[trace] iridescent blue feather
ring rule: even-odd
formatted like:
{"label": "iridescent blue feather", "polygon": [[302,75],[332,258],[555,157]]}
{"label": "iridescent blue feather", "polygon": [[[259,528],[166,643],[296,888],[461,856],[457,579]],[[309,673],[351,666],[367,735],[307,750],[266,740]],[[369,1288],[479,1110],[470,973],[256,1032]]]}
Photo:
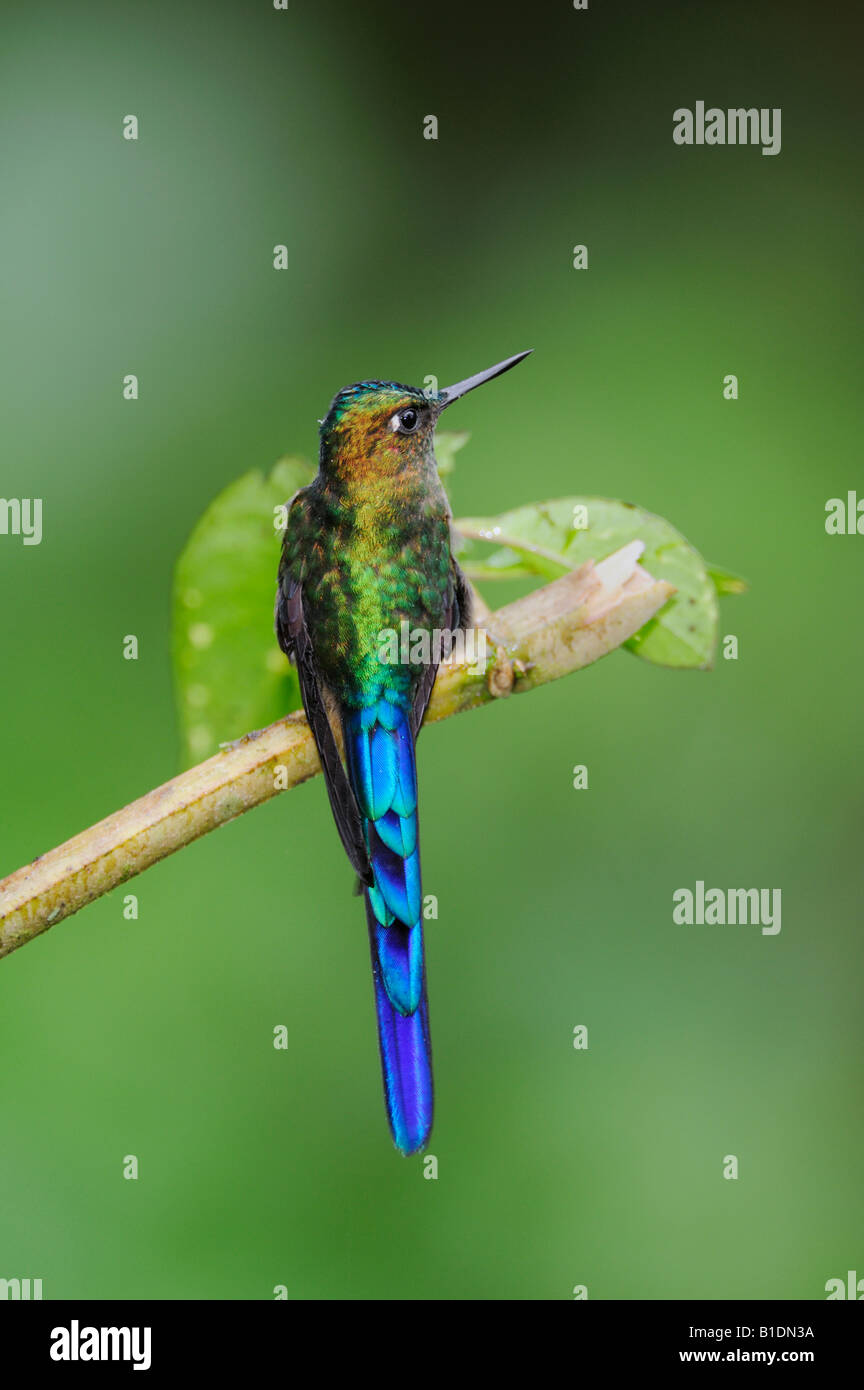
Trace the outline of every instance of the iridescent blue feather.
{"label": "iridescent blue feather", "polygon": [[404,1153],[413,1153],[424,1146],[432,1124],[433,1092],[422,929],[422,900],[418,838],[416,765],[409,706],[386,698],[342,716],[348,773],[361,814],[375,882],[365,892],[385,1096],[391,1129],[397,1147]]}

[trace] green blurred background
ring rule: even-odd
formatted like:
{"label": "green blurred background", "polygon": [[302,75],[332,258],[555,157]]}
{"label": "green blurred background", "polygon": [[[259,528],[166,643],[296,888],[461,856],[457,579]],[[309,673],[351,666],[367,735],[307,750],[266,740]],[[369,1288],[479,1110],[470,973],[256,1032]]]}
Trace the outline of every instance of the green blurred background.
{"label": "green blurred background", "polygon": [[[536,352],[514,375],[465,401],[453,426],[473,431],[455,477],[456,510],[473,515],[572,492],[626,497],[666,516],[709,558],[749,577],[750,595],[724,602],[720,632],[738,635],[741,655],[706,674],[664,672],[621,652],[555,687],[428,730],[420,744],[425,880],[441,909],[427,936],[437,1083],[436,1182],[391,1148],[382,1105],[364,924],[318,779],[240,819],[62,924],[0,966],[0,1277],[42,1277],[46,1297],[268,1298],[283,1283],[292,1298],[568,1298],[579,1283],[595,1298],[823,1298],[826,1279],[864,1268],[861,1180],[861,658],[854,627],[862,599],[862,538],[825,536],[824,505],[860,479],[860,27],[840,10],[790,5],[475,5],[131,3],[2,6],[2,494],[44,498],[43,545],[0,536],[2,872],[8,872],[177,772],[179,751],[169,654],[171,567],[211,496],[244,470],[316,448],[316,421],[339,386],[363,376],[455,380],[528,345]],[[782,153],[674,146],[671,112],[702,99],[709,105],[782,107]],[[674,926],[671,893],[701,878],[711,886],[782,888],[783,928]],[[141,119],[137,145],[120,138],[127,112]],[[121,400],[125,373],[139,374],[140,400]],[[573,764],[588,764],[590,790],[572,790]],[[589,270],[571,269],[573,244],[589,245]],[[136,891],[141,917],[123,920],[123,892]],[[121,659],[124,634],[140,637],[139,661]],[[739,375],[740,400],[723,401],[722,377]],[[138,1155],[140,1180],[122,1180],[123,1155]],[[290,269],[272,270],[274,244],[289,246]],[[739,1156],[740,1180],[722,1179],[725,1154]],[[427,113],[440,118],[438,142],[421,138]],[[577,1023],[589,1026],[589,1051],[572,1049]],[[273,1050],[275,1025],[288,1027],[289,1050]]]}

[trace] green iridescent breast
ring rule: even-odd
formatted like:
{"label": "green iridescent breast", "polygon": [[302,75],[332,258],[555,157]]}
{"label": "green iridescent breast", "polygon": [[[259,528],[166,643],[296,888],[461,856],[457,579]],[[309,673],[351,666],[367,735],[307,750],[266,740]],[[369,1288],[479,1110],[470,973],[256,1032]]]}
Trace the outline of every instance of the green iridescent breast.
{"label": "green iridescent breast", "polygon": [[[320,675],[338,698],[348,705],[367,704],[389,690],[409,700],[426,667],[426,653],[433,649],[434,635],[445,627],[452,596],[452,570],[449,523],[443,492],[413,497],[407,506],[404,500],[366,498],[348,507],[325,488],[315,484],[299,493],[290,510],[284,543],[283,568],[303,586],[306,619]],[[422,633],[429,634],[425,650]]]}

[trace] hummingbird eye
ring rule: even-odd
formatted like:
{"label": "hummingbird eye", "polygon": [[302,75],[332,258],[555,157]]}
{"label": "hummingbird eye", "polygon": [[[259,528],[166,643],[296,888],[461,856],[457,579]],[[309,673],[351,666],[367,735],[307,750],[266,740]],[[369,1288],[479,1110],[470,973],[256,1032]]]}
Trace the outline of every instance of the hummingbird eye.
{"label": "hummingbird eye", "polygon": [[414,432],[419,424],[420,416],[419,411],[412,407],[408,407],[396,413],[391,420],[391,426],[394,431],[406,434]]}

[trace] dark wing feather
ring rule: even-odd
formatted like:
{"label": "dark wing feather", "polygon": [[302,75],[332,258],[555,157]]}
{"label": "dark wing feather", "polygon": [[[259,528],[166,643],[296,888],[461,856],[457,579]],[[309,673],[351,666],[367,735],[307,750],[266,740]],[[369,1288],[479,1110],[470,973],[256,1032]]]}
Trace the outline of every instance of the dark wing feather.
{"label": "dark wing feather", "polygon": [[285,574],[280,577],[276,606],[276,633],[281,648],[297,665],[302,700],[307,719],[314,737],[323,771],[333,814],[342,842],[351,863],[362,882],[367,885],[374,882],[358,807],[343,766],[329,720],[322,692],[321,682],[304,614],[302,586]]}
{"label": "dark wing feather", "polygon": [[[451,562],[453,585],[450,608],[444,619],[444,626],[454,632],[460,629],[467,629],[471,622],[471,591],[468,582],[454,558]],[[423,675],[415,695],[412,712],[411,725],[415,740],[421,726],[437,675],[438,665],[430,663]]]}

